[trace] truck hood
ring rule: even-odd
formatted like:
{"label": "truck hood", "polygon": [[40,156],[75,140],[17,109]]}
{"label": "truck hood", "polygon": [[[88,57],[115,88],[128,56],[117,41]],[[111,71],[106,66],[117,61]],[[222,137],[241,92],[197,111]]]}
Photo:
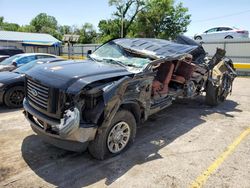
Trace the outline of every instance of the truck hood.
{"label": "truck hood", "polygon": [[114,77],[123,76],[133,74],[124,68],[118,65],[109,64],[100,62],[96,62],[91,60],[86,60],[84,61],[65,61],[48,64],[41,65],[33,68],[26,73],[27,77],[34,79],[44,85],[55,88],[66,89],[73,85],[74,87],[74,91],[81,89],[86,85],[96,81]]}

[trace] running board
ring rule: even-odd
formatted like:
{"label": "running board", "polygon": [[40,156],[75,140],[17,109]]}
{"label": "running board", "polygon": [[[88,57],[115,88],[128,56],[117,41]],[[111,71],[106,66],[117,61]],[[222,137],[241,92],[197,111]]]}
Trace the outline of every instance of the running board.
{"label": "running board", "polygon": [[150,109],[152,110],[156,108],[162,108],[160,109],[165,108],[171,105],[173,100],[173,97],[168,96],[168,97],[161,99],[155,100]]}

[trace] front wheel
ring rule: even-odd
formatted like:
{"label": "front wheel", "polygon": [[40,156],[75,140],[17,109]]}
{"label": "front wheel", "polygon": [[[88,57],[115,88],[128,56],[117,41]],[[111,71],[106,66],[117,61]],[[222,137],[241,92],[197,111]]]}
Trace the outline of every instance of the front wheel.
{"label": "front wheel", "polygon": [[136,133],[136,122],[133,114],[130,112],[126,110],[119,110],[114,117],[110,125],[104,128],[99,131],[98,132],[95,139],[91,142],[90,143],[88,148],[91,155],[95,158],[100,160],[117,155],[126,150],[134,141]]}
{"label": "front wheel", "polygon": [[24,94],[25,96],[24,91],[24,87],[22,86],[15,86],[7,90],[4,96],[4,102],[8,107],[13,108],[18,108],[22,107],[23,104]]}

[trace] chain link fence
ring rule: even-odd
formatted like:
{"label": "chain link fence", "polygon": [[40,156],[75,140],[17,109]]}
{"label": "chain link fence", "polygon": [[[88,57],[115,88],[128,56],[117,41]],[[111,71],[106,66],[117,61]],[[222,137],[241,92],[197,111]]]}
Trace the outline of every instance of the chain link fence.
{"label": "chain link fence", "polygon": [[[208,54],[209,57],[212,57],[215,53],[216,52],[216,48],[221,48],[226,50],[226,56],[231,59],[236,64],[240,64],[237,68],[241,75],[249,75],[250,73],[250,39],[223,39],[225,40],[217,41],[201,42],[201,43],[205,50]],[[72,46],[65,45],[60,48],[60,55],[66,58],[73,59],[82,59],[86,58],[87,55],[89,50],[93,51],[97,49],[100,45],[101,44],[76,44]]]}
{"label": "chain link fence", "polygon": [[68,57],[70,59],[84,59],[87,55],[89,53],[87,52],[91,50],[92,52],[96,50],[100,45],[101,44],[76,44],[72,46],[65,45],[61,47],[60,52],[60,56]]}
{"label": "chain link fence", "polygon": [[[201,42],[202,45],[210,57],[213,56],[216,51],[216,48],[221,48],[226,50],[226,56],[230,58],[235,62],[240,63],[250,63],[250,39],[237,39],[239,40],[233,39],[228,39],[230,40],[213,41],[205,42]],[[76,44],[72,47],[70,47],[66,45],[62,46],[60,50],[60,55],[73,57],[74,56],[82,57],[86,57],[89,50],[93,51],[97,49],[100,45],[101,44]]]}

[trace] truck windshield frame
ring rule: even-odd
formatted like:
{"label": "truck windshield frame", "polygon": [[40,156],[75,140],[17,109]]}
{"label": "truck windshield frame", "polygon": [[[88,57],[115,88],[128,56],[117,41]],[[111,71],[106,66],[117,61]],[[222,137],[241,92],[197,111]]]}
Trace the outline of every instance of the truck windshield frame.
{"label": "truck windshield frame", "polygon": [[97,49],[94,53],[90,55],[90,58],[99,62],[103,62],[111,64],[115,64],[114,62],[116,61],[118,65],[120,65],[126,67],[142,68],[146,65],[150,63],[152,61],[148,58],[137,57],[131,53],[129,53],[123,48],[112,41],[103,45]]}

